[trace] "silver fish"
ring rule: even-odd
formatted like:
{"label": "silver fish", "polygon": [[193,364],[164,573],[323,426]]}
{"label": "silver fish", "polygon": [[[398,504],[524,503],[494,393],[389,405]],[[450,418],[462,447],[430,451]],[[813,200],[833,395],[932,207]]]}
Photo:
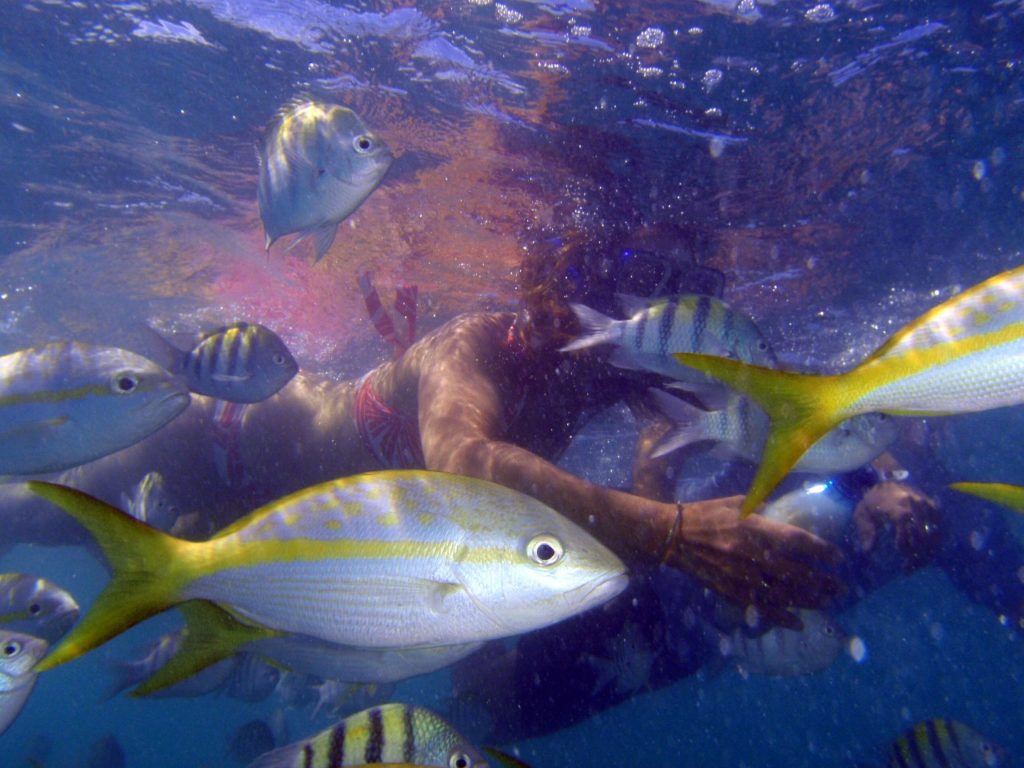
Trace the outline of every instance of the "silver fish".
{"label": "silver fish", "polygon": [[182,350],[156,332],[162,343],[168,369],[184,376],[191,392],[236,403],[255,403],[268,399],[283,387],[298,373],[299,367],[283,340],[270,329],[260,324],[237,322],[201,335],[190,350]]}
{"label": "silver fish", "polygon": [[583,305],[575,304],[571,306],[584,330],[582,336],[562,348],[563,353],[601,344],[615,345],[608,362],[620,368],[647,371],[671,378],[681,387],[709,396],[723,389],[720,384],[676,361],[671,354],[686,351],[721,356],[767,367],[776,366],[776,358],[768,342],[750,318],[734,310],[724,302],[711,296],[694,294],[650,302],[622,296],[629,319],[616,320]]}
{"label": "silver fish", "polygon": [[[714,442],[714,454],[724,457],[738,457],[750,462],[758,461],[770,429],[770,423],[766,414],[746,397],[734,394],[728,396],[721,410],[705,411],[661,390],[651,388],[650,393],[658,409],[674,422],[675,426],[655,447],[651,455],[656,458],[688,445],[703,441]],[[895,419],[884,414],[872,413],[855,416],[841,423],[821,438],[805,453],[794,467],[794,471],[827,474],[849,471],[863,466],[876,458],[894,442],[898,433]]]}
{"label": "silver fish", "polygon": [[79,606],[71,595],[55,584],[45,579],[22,573],[2,573],[0,577],[0,628],[28,634],[44,639],[51,644],[62,638],[79,617]]}
{"label": "silver fish", "polygon": [[333,104],[301,100],[285,106],[267,133],[262,149],[258,152],[259,172],[258,198],[260,214],[265,228],[267,249],[282,235],[295,232],[301,233],[290,248],[310,234],[314,237],[317,262],[325,254],[334,240],[338,224],[357,209],[380,183],[394,159],[386,143],[369,129],[355,113],[344,107]]}
{"label": "silver fish", "polygon": [[[159,637],[149,645],[141,656],[131,660],[110,662],[108,665],[114,676],[114,681],[106,694],[111,697],[130,687],[137,685],[150,678],[166,665],[182,645],[184,630],[178,630]],[[154,697],[165,698],[177,697],[186,698],[198,697],[218,690],[224,686],[238,665],[239,656],[231,656],[220,660],[190,676],[167,687],[147,694]]]}
{"label": "silver fish", "polygon": [[22,475],[58,471],[86,463],[136,443],[166,424],[186,408],[190,400],[185,382],[144,357],[125,350],[76,342],[59,342],[0,356],[0,475]]}
{"label": "silver fish", "polygon": [[151,471],[144,476],[129,494],[124,492],[121,498],[122,504],[127,512],[138,520],[163,531],[169,531],[173,526],[181,511],[167,489],[164,478],[159,472]]}
{"label": "silver fish", "polygon": [[23,708],[35,684],[37,673],[34,669],[35,665],[47,652],[49,645],[44,639],[0,628],[0,734],[4,733]]}
{"label": "silver fish", "polygon": [[719,644],[720,653],[734,661],[742,674],[757,674],[781,677],[805,675],[825,669],[839,656],[845,644],[846,634],[823,611],[801,610],[799,615],[803,625],[802,631],[775,627],[755,637],[750,637],[740,629],[733,631],[731,635],[722,637]]}

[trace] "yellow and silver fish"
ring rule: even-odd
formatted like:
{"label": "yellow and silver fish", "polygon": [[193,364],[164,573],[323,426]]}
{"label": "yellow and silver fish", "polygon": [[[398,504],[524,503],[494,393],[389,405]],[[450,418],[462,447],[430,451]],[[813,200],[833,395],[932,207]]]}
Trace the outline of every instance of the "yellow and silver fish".
{"label": "yellow and silver fish", "polygon": [[956,482],[949,485],[952,489],[990,501],[994,502],[1018,512],[1024,512],[1024,486],[1001,483],[973,482]]}
{"label": "yellow and silver fish", "polygon": [[301,100],[285,106],[269,130],[259,154],[259,174],[258,197],[260,215],[265,227],[267,250],[282,234],[301,233],[290,248],[310,234],[314,237],[317,262],[325,254],[334,240],[338,224],[357,209],[380,183],[394,159],[386,143],[370,130],[352,110],[333,104]]}
{"label": "yellow and silver fish", "polygon": [[79,617],[79,605],[70,594],[52,582],[33,575],[21,573],[2,573],[0,577],[0,628],[29,634],[46,640],[51,644],[62,638]]}
{"label": "yellow and silver fish", "polygon": [[41,347],[19,351],[0,357],[0,475],[23,475],[58,471],[83,464],[134,444],[165,425],[187,407],[190,398],[184,381],[147,359],[125,350],[76,342],[55,342]]}
{"label": "yellow and silver fish", "polygon": [[0,734],[4,733],[23,708],[35,684],[38,672],[34,668],[39,660],[44,656],[49,646],[44,639],[0,628]]}
{"label": "yellow and silver fish", "polygon": [[1004,763],[1005,750],[965,724],[954,720],[937,718],[918,722],[894,740],[888,750],[887,768],[997,768]]}
{"label": "yellow and silver fish", "polygon": [[381,648],[454,645],[513,635],[555,623],[606,601],[624,590],[627,580],[622,562],[588,533],[531,497],[491,482],[438,472],[394,471],[365,474],[312,486],[252,512],[204,543],[173,538],[84,493],[51,483],[29,482],[29,489],[62,507],[94,536],[114,569],[112,579],[87,615],[39,667],[44,671],[79,656],[148,617],[188,600],[212,601],[252,628],[255,636],[292,632],[344,645]]}
{"label": "yellow and silver fish", "polygon": [[758,472],[743,505],[743,515],[753,513],[814,442],[839,423],[856,415],[877,412],[901,415],[930,415],[972,412],[1024,403],[1024,265],[993,277],[961,293],[906,325],[853,370],[837,375],[808,375],[769,369],[710,355],[683,353],[674,355],[681,363],[718,378],[753,399],[770,416],[771,428]]}
{"label": "yellow and silver fish", "polygon": [[250,764],[249,768],[338,768],[362,765],[410,763],[438,768],[488,768],[488,763],[480,753],[440,716],[422,707],[397,703],[390,703],[368,709],[347,717],[336,725],[314,736],[265,754]]}

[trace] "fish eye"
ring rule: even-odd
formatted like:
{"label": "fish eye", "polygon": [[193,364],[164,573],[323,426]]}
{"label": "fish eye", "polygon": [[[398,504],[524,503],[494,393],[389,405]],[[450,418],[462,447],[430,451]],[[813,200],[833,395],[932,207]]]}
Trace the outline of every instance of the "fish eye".
{"label": "fish eye", "polygon": [[4,658],[13,658],[20,654],[23,645],[20,642],[12,640],[5,644],[2,649]]}
{"label": "fish eye", "polygon": [[564,555],[564,548],[561,542],[554,536],[550,534],[541,534],[531,539],[526,548],[527,555],[535,563],[542,566],[550,566],[559,562]]}
{"label": "fish eye", "polygon": [[764,352],[768,350],[768,346],[767,342],[763,340],[759,340],[757,344],[758,351]]}
{"label": "fish eye", "polygon": [[360,153],[366,153],[372,151],[374,147],[374,140],[368,135],[363,134],[358,136],[353,139],[353,148]]}
{"label": "fish eye", "polygon": [[455,752],[450,756],[449,763],[449,768],[470,768],[472,765],[472,761],[469,755],[464,752]]}
{"label": "fish eye", "polygon": [[130,393],[136,389],[139,383],[139,379],[137,375],[130,373],[120,373],[114,376],[112,383],[113,391],[117,393],[125,394]]}
{"label": "fish eye", "polygon": [[42,609],[41,605],[37,603],[34,603],[29,606],[29,613],[33,615],[39,614]]}
{"label": "fish eye", "polygon": [[285,356],[281,353],[277,353],[272,356],[272,362],[276,365],[280,366],[284,365],[286,361]]}

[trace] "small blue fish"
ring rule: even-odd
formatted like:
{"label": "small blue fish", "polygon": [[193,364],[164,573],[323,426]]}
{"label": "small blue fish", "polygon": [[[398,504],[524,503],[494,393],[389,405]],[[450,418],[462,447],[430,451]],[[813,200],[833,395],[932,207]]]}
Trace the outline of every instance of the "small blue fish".
{"label": "small blue fish", "polygon": [[75,342],[56,342],[37,348],[22,350],[0,357],[0,475],[22,475],[53,472],[77,466],[130,446],[158,430],[186,408],[190,399],[184,379],[174,375],[144,357],[122,349]]}
{"label": "small blue fish", "polygon": [[380,183],[394,159],[386,143],[371,131],[354,112],[342,106],[305,100],[300,100],[285,106],[269,130],[262,148],[258,153],[259,167],[258,199],[260,215],[265,227],[267,250],[282,235],[295,232],[300,234],[290,248],[312,233],[315,242],[316,260],[320,260],[333,242],[340,222],[353,213]]}

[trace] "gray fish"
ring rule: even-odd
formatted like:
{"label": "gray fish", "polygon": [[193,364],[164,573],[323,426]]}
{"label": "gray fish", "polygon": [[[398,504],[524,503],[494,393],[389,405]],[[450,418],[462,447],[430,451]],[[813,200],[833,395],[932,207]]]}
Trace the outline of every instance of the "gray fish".
{"label": "gray fish", "polygon": [[[675,423],[674,427],[655,447],[651,455],[656,458],[693,443],[709,441],[715,444],[713,451],[718,456],[741,458],[751,462],[758,461],[770,429],[769,417],[749,399],[740,395],[730,394],[721,410],[705,411],[661,390],[651,388],[650,393],[658,409]],[[852,417],[838,425],[813,444],[795,465],[793,471],[828,474],[854,470],[872,461],[894,442],[897,436],[896,421],[886,414],[870,413]]]}
{"label": "gray fish", "polygon": [[0,734],[4,733],[23,708],[35,684],[37,674],[34,670],[35,665],[47,652],[49,645],[44,639],[4,629],[0,631]]}
{"label": "gray fish", "polygon": [[735,630],[731,635],[722,637],[719,644],[721,654],[733,659],[742,674],[755,674],[783,677],[805,675],[825,669],[840,655],[847,637],[840,627],[821,611],[801,610],[799,615],[803,625],[803,630],[793,630],[780,627],[775,627],[755,637],[748,636],[742,629]]}
{"label": "gray fish", "polygon": [[159,472],[151,471],[142,478],[130,494],[122,494],[122,503],[126,511],[138,520],[163,531],[168,531],[172,528],[181,510],[167,490],[163,476]]}
{"label": "gray fish", "polygon": [[184,376],[191,392],[237,403],[250,403],[261,402],[276,393],[297,374],[299,367],[284,342],[271,330],[260,324],[237,322],[202,335],[190,350],[181,350],[158,334],[168,355],[167,368]]}
{"label": "gray fish", "polygon": [[50,581],[29,574],[17,573],[2,573],[0,577],[0,627],[7,630],[29,634],[43,639],[52,644],[61,638],[79,617],[79,606],[71,595]]}
{"label": "gray fish", "polygon": [[173,375],[146,358],[125,350],[75,342],[56,342],[37,348],[23,350],[0,357],[0,475],[19,475],[52,472],[80,465],[132,445],[165,425],[186,408],[190,400],[184,379]]}
{"label": "gray fish", "polygon": [[[111,697],[130,687],[137,685],[150,678],[167,664],[181,646],[185,630],[181,629],[163,635],[148,646],[144,654],[130,661],[117,661],[109,664],[115,679],[107,693]],[[194,674],[167,687],[146,694],[158,698],[188,698],[202,696],[222,688],[229,679],[238,664],[239,657],[232,656],[220,660]]]}
{"label": "gray fish", "polygon": [[344,107],[328,103],[300,100],[285,106],[268,131],[262,149],[258,152],[259,166],[258,200],[261,218],[265,228],[267,249],[282,235],[295,232],[300,233],[291,248],[311,233],[314,237],[317,262],[325,254],[334,240],[338,224],[357,209],[380,183],[394,159],[386,143],[371,131],[355,113]]}

